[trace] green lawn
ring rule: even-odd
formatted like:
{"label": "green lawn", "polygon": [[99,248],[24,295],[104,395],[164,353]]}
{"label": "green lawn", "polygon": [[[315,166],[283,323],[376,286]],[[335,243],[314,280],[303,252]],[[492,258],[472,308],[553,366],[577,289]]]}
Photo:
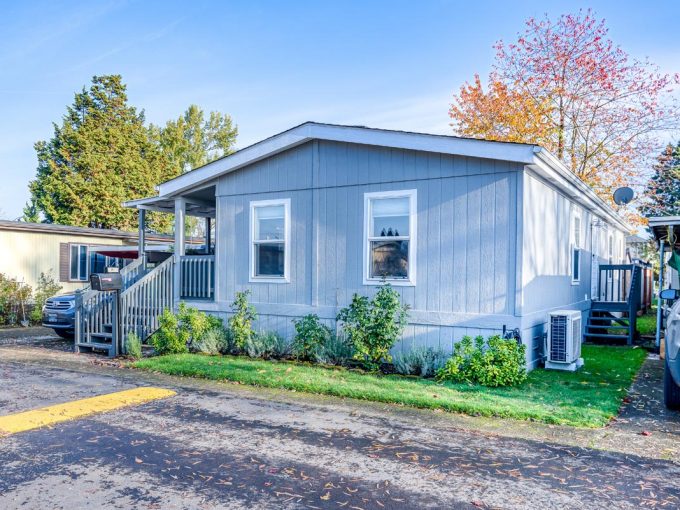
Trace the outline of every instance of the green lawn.
{"label": "green lawn", "polygon": [[655,335],[656,331],[656,308],[652,308],[649,313],[646,314],[637,318],[636,324],[636,328],[638,332],[642,335]]}
{"label": "green lawn", "polygon": [[286,362],[266,361],[244,357],[199,355],[195,354],[171,355],[143,359],[133,364],[136,368],[175,375],[238,382],[244,384],[398,404],[420,408],[438,409],[475,415],[494,416],[586,427],[603,426],[616,414],[631,382],[646,357],[645,350],[623,347],[583,345],[585,365],[578,373],[570,373],[538,369],[531,372],[526,383],[516,388],[493,388],[464,384],[439,384],[432,380],[369,374],[359,371]]}

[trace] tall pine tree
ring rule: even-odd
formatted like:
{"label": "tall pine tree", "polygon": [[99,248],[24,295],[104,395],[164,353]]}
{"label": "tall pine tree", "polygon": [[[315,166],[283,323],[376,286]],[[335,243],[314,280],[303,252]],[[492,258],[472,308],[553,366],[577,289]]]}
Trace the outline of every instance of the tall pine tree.
{"label": "tall pine tree", "polygon": [[[155,194],[154,185],[178,175],[177,166],[172,164],[152,138],[146,126],[143,112],[128,104],[125,86],[120,75],[94,76],[90,88],[76,94],[72,105],[68,106],[61,125],[54,124],[54,134],[51,140],[38,142],[35,146],[38,158],[37,176],[29,185],[32,200],[47,222],[79,226],[133,230],[137,224],[136,211],[122,207],[122,202]],[[172,216],[153,214],[150,219],[150,227],[163,232],[169,228]]]}
{"label": "tall pine tree", "polygon": [[657,163],[653,166],[654,173],[647,185],[645,196],[645,203],[640,208],[642,214],[647,217],[652,216],[680,215],[680,141],[676,145],[668,144],[664,150],[657,158]]}

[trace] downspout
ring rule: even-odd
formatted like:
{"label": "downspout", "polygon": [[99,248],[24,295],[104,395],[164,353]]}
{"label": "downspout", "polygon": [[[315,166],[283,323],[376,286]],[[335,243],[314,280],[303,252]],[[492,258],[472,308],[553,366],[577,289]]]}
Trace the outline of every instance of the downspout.
{"label": "downspout", "polygon": [[660,253],[660,261],[658,283],[657,308],[656,329],[655,346],[660,349],[660,339],[662,324],[662,309],[661,292],[663,288],[664,257],[665,245],[664,240],[661,240],[659,249]]}

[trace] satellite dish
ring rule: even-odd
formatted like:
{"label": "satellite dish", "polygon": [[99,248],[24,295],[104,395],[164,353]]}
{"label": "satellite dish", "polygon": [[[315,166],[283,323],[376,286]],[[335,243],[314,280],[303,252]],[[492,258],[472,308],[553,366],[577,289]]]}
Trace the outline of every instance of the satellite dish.
{"label": "satellite dish", "polygon": [[631,188],[627,187],[623,187],[616,189],[613,196],[614,202],[618,205],[626,205],[631,202],[634,197],[634,192]]}

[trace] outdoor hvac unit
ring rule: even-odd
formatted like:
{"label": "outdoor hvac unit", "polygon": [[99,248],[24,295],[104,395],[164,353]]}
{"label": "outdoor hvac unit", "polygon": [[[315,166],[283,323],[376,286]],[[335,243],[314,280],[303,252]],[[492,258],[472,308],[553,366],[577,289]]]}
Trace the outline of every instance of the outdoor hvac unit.
{"label": "outdoor hvac unit", "polygon": [[580,311],[568,310],[562,310],[550,313],[545,367],[549,369],[555,369],[571,371],[575,371],[583,365],[583,358],[581,358],[581,352],[582,332],[581,328],[582,316]]}

